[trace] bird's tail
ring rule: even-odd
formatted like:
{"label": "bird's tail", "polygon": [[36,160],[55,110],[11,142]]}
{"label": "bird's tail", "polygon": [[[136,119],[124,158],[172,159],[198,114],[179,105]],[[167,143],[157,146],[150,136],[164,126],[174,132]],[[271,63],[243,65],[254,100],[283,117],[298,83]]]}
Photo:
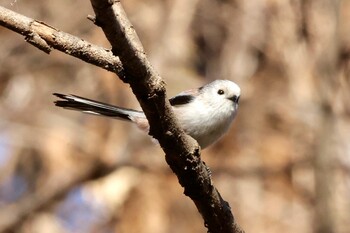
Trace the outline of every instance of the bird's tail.
{"label": "bird's tail", "polygon": [[89,99],[73,95],[69,95],[55,93],[53,94],[61,99],[56,101],[55,100],[55,105],[61,107],[72,110],[80,111],[86,113],[120,119],[124,120],[133,121],[135,117],[144,117],[143,112],[130,109],[122,108]]}

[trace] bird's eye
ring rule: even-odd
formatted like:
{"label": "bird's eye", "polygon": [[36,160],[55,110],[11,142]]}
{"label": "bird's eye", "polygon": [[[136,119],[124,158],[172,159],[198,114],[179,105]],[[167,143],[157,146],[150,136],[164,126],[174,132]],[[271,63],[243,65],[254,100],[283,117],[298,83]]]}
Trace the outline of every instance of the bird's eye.
{"label": "bird's eye", "polygon": [[220,89],[219,89],[217,93],[220,95],[223,95],[224,94],[224,90]]}

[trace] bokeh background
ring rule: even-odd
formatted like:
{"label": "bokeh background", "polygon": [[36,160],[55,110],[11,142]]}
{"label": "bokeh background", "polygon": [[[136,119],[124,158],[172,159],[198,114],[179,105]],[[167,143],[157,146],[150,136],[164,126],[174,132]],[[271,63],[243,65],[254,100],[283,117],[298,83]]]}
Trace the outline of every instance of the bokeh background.
{"label": "bokeh background", "polygon": [[[172,96],[184,89],[194,88],[216,79],[230,79],[240,84],[242,91],[239,113],[230,132],[215,145],[203,151],[202,158],[211,169],[214,183],[231,206],[236,219],[246,232],[302,232],[347,233],[350,229],[350,1],[314,0],[224,0],[220,1],[200,0],[128,0],[122,2],[142,41],[150,61],[167,83],[168,95]],[[185,196],[176,178],[165,162],[162,150],[146,135],[127,122],[116,121],[64,110],[54,106],[52,92],[71,93],[130,108],[140,108],[130,89],[113,74],[56,51],[47,55],[25,42],[22,36],[0,26],[0,232],[102,233],[117,232],[139,233],[206,232],[203,222],[193,203]],[[100,29],[92,24],[86,17],[93,14],[89,1],[47,0],[0,0],[0,5],[107,48],[109,45]]]}

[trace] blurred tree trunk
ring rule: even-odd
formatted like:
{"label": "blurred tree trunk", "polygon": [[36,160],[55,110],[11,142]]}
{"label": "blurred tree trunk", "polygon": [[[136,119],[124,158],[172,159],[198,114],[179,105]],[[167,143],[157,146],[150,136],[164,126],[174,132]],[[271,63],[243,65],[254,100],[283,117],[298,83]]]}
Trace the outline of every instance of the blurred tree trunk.
{"label": "blurred tree trunk", "polygon": [[315,66],[313,68],[314,78],[318,94],[318,102],[320,125],[316,139],[316,145],[314,158],[315,164],[315,190],[316,194],[315,199],[315,215],[314,224],[316,233],[330,233],[335,232],[334,224],[335,220],[334,208],[332,205],[332,192],[335,188],[334,181],[334,174],[333,170],[336,159],[336,153],[335,149],[336,145],[335,137],[336,109],[336,94],[339,83],[338,58],[339,60],[339,30],[338,26],[340,5],[340,1],[334,0],[316,0],[307,2],[309,8],[307,11],[308,15],[310,32],[313,36],[310,44],[314,51]]}

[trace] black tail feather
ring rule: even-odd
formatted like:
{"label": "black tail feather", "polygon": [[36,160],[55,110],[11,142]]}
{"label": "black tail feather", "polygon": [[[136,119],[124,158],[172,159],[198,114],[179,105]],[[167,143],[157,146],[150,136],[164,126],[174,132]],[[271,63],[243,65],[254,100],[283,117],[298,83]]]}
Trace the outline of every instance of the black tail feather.
{"label": "black tail feather", "polygon": [[74,95],[68,95],[57,93],[52,93],[61,99],[54,102],[56,106],[65,108],[67,109],[81,111],[87,113],[122,119],[127,120],[131,120],[130,114],[144,114],[140,111],[123,108],[118,107],[100,102],[93,100],[81,97]]}

